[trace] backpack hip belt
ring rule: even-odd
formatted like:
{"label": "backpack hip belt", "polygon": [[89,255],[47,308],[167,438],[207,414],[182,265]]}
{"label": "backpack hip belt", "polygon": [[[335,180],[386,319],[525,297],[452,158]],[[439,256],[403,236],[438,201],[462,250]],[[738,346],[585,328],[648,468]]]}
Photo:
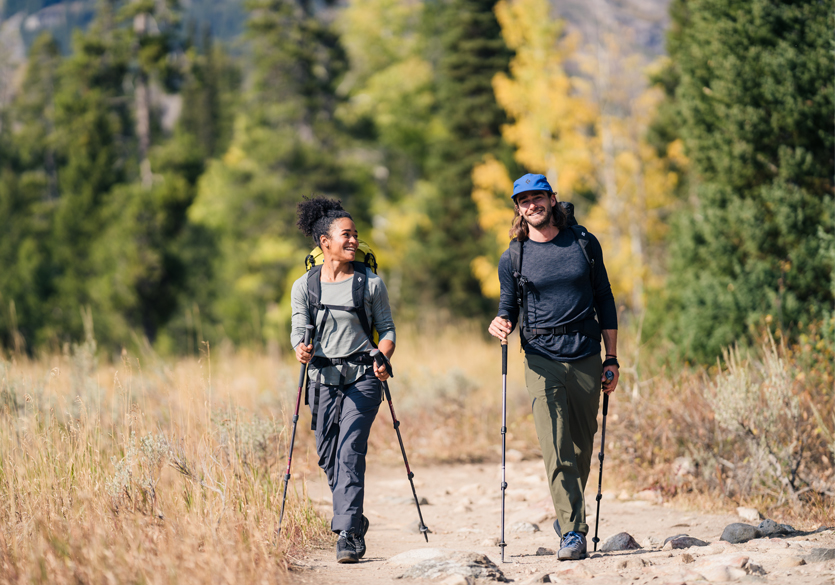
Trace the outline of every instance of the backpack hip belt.
{"label": "backpack hip belt", "polygon": [[343,358],[330,358],[322,356],[314,356],[310,363],[320,371],[326,367],[334,366],[339,367],[347,364],[362,365],[373,365],[373,359],[368,352],[360,351]]}
{"label": "backpack hip belt", "polygon": [[318,381],[314,383],[313,393],[311,430],[316,430],[319,411],[319,393],[322,385],[323,369],[330,366],[337,367],[340,373],[340,377],[337,389],[337,397],[332,418],[328,421],[323,430],[325,434],[340,420],[343,400],[344,400],[344,389],[348,364],[373,366],[373,359],[368,352],[358,352],[343,358],[330,358],[322,356],[314,356],[310,363],[319,370]]}
{"label": "backpack hip belt", "polygon": [[534,337],[544,335],[563,335],[571,333],[580,333],[585,336],[600,342],[601,340],[601,332],[599,324],[595,319],[590,318],[584,320],[569,324],[552,328],[529,328],[523,325],[521,329],[526,339],[531,339]]}

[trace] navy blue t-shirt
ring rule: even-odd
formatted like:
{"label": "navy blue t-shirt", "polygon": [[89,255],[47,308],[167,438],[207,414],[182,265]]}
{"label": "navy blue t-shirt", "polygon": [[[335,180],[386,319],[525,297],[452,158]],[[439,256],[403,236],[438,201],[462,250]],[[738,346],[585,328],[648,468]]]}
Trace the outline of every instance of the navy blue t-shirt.
{"label": "navy blue t-shirt", "polygon": [[[575,323],[596,317],[602,329],[617,329],[617,313],[599,242],[591,233],[587,248],[590,258],[594,258],[595,290],[592,289],[590,266],[571,228],[563,228],[555,238],[544,243],[527,240],[523,242],[521,274],[529,280],[527,299],[527,328],[552,328]],[[600,353],[600,342],[577,332],[560,335],[540,335],[526,341],[523,347],[526,353],[538,355],[559,361],[575,361]],[[519,316],[519,307],[516,300],[516,287],[509,249],[501,257],[498,270],[501,288],[498,314],[508,317],[515,329]]]}

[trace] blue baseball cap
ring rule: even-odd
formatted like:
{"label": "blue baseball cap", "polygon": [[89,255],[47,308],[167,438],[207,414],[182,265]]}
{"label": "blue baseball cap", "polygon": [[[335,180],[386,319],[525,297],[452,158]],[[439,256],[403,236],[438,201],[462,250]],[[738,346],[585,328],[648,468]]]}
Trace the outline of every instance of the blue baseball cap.
{"label": "blue baseball cap", "polygon": [[529,191],[544,191],[550,193],[554,193],[545,176],[541,174],[525,174],[514,182],[512,198],[515,200],[515,198],[518,194]]}

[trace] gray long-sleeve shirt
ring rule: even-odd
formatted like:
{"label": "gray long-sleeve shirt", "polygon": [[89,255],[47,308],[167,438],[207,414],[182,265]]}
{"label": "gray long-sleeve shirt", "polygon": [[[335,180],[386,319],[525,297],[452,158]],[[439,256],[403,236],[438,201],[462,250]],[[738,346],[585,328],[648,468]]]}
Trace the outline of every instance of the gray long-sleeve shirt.
{"label": "gray long-sleeve shirt", "polygon": [[[601,248],[597,239],[591,235],[587,251],[595,261],[595,288],[592,287],[589,263],[570,228],[564,228],[551,241],[542,243],[529,240],[523,242],[521,273],[531,282],[527,288],[528,328],[553,328],[596,317],[602,329],[617,329],[617,313],[610,285],[603,261]],[[560,335],[542,335],[526,341],[524,348],[525,352],[560,361],[575,361],[600,352],[600,343],[577,332]],[[516,287],[509,250],[501,256],[498,269],[501,288],[498,316],[506,316],[516,326],[520,313],[515,294]]]}
{"label": "gray long-sleeve shirt", "polygon": [[[361,351],[369,351],[373,348],[361,325],[356,313],[337,310],[329,311],[319,310],[317,317],[314,356],[334,358],[346,357]],[[379,332],[379,339],[395,342],[396,336],[386,287],[381,278],[368,270],[364,298],[365,309],[369,324]],[[291,293],[292,321],[291,342],[294,348],[303,340],[305,328],[309,323],[307,273],[294,282]],[[355,276],[336,283],[321,282],[321,302],[328,305],[353,306],[352,285]],[[321,372],[323,384],[338,385],[340,376],[338,367],[326,367],[321,371],[311,364],[307,373],[311,380],[318,380]],[[355,382],[364,372],[365,366],[347,364],[346,369],[346,385]]]}

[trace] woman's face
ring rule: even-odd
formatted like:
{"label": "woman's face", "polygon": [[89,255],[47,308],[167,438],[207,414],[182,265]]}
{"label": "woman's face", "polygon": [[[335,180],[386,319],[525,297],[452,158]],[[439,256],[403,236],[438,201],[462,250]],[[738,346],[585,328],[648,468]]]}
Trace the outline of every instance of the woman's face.
{"label": "woman's face", "polygon": [[358,243],[358,234],[353,221],[348,218],[340,218],[333,222],[328,237],[322,236],[320,244],[324,253],[330,257],[330,259],[345,262],[351,262],[355,260]]}

